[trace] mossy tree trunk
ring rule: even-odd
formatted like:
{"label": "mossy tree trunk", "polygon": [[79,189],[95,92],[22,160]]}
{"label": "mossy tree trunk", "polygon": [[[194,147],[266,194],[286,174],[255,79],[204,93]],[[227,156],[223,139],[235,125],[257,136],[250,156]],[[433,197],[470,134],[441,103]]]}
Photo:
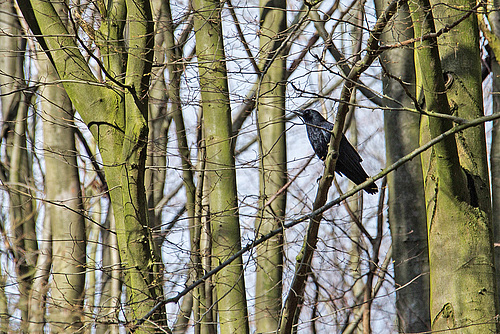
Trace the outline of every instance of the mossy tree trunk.
{"label": "mossy tree trunk", "polygon": [[[500,243],[500,120],[493,121],[490,159],[491,163],[492,205],[493,228],[494,234],[493,240],[495,244]],[[500,55],[494,54],[495,58],[491,63],[492,81],[492,90],[493,110],[496,111],[500,110],[500,65],[498,62]],[[500,12],[493,10],[488,14],[488,19],[491,25],[492,31],[495,35],[500,36]],[[497,297],[500,298],[500,247],[496,246],[494,249],[496,276],[497,290]],[[494,0],[489,3],[495,8],[500,8],[500,1]]]}
{"label": "mossy tree trunk", "polygon": [[[51,251],[53,259],[52,264],[52,279],[50,284],[49,307],[49,320],[51,331],[55,333],[81,330],[84,319],[83,306],[85,295],[86,251],[86,233],[75,139],[75,125],[73,121],[74,110],[71,102],[62,85],[53,85],[60,79],[55,69],[44,54],[39,54],[39,60],[41,81],[47,84],[40,91],[42,98],[41,104],[43,117],[45,176],[46,210],[50,224],[52,246]],[[66,4],[57,4],[56,8],[62,20],[67,24],[68,20]],[[33,321],[40,315],[33,313]]]}
{"label": "mossy tree trunk", "polygon": [[[484,129],[483,125],[466,130],[435,145],[430,153],[421,155],[425,182],[429,252],[431,295],[431,318],[432,330],[458,329],[462,333],[497,333],[495,317],[497,313],[491,229],[491,209]],[[448,115],[454,114],[470,120],[483,114],[477,20],[473,14],[439,39],[439,47],[437,38],[429,38],[415,44],[415,56],[418,87],[422,88],[427,111]],[[431,4],[426,0],[409,3],[414,27],[414,35],[420,37],[436,31],[433,15],[437,15],[436,21],[444,24],[454,22],[463,16],[465,12],[451,8],[471,8],[476,4],[466,1],[449,1],[447,6],[436,6],[431,12]],[[450,120],[438,117],[424,117],[421,132],[422,140],[436,137],[453,126]],[[447,74],[445,86],[444,70]]]}
{"label": "mossy tree trunk", "polygon": [[[194,23],[196,38],[196,52],[198,60],[199,80],[201,91],[201,104],[203,111],[206,152],[206,166],[209,195],[209,202],[212,236],[212,259],[215,267],[227,259],[241,248],[234,153],[231,143],[232,132],[231,115],[228,92],[227,74],[222,34],[221,9],[222,3],[214,0],[195,0],[194,5],[195,14]],[[240,257],[234,261],[216,274],[214,280],[217,298],[218,317],[221,333],[248,333],[249,329],[248,324],[246,298],[242,258]]]}
{"label": "mossy tree trunk", "polygon": [[[424,332],[430,330],[428,256],[426,215],[421,160],[415,159],[406,163],[387,176],[389,201],[389,218],[392,240],[396,289],[396,304],[398,319],[398,328],[401,333],[412,332]],[[381,55],[380,60],[387,72],[382,78],[384,95],[390,97],[385,99],[386,106],[395,110],[388,109],[384,113],[384,121],[387,165],[390,165],[419,146],[420,116],[397,108],[414,108],[413,101],[407,94],[404,88],[414,97],[416,96],[415,77],[415,70],[412,47],[389,50]],[[393,20],[382,35],[383,44],[392,44],[398,41],[408,40],[413,37],[413,28],[407,4],[402,4]],[[383,11],[384,1],[375,1],[379,13]]]}
{"label": "mossy tree trunk", "polygon": [[[258,112],[258,117],[260,157],[260,204],[259,215],[256,220],[255,227],[258,236],[266,234],[280,227],[283,222],[286,204],[286,192],[282,188],[287,181],[286,145],[285,118],[286,58],[280,48],[285,37],[286,21],[286,0],[276,1],[270,4],[265,0],[261,0],[260,44],[261,64],[269,64],[264,69],[259,87]],[[266,333],[275,332],[279,325],[282,302],[283,241],[283,234],[279,234],[257,247],[256,289],[255,312],[256,330],[260,333]]]}
{"label": "mossy tree trunk", "polygon": [[[122,264],[125,269],[125,281],[129,305],[127,319],[131,321],[144,316],[155,304],[162,294],[159,259],[154,248],[148,221],[147,206],[144,186],[147,134],[148,91],[153,53],[153,24],[151,10],[149,1],[119,1],[110,3],[112,7],[100,8],[103,24],[100,31],[94,32],[99,46],[114,52],[102,54],[110,55],[104,60],[104,68],[107,72],[107,82],[103,84],[97,81],[79,50],[76,40],[70,35],[50,2],[42,0],[19,0],[18,2],[31,28],[35,31],[39,28],[42,35],[38,39],[49,47],[46,52],[50,54],[63,85],[75,108],[80,114],[92,133],[98,145],[103,161],[112,204],[115,216],[117,239]],[[127,52],[118,52],[123,50],[124,28],[125,17],[128,26],[127,33],[128,45]],[[158,321],[165,318],[160,310],[151,320]],[[153,329],[142,325],[141,330],[148,331]]]}

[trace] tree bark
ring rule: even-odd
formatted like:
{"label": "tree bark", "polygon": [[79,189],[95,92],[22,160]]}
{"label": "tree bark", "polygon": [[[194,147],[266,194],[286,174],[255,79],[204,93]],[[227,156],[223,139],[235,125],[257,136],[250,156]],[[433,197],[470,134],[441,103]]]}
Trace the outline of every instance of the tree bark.
{"label": "tree bark", "polygon": [[[196,33],[196,51],[198,59],[199,80],[201,89],[201,103],[203,111],[206,149],[206,167],[209,191],[209,201],[212,235],[212,249],[213,263],[216,267],[241,248],[234,154],[231,144],[232,131],[231,126],[231,113],[228,95],[227,76],[222,34],[222,29],[220,13],[221,9],[221,3],[213,0],[196,0],[194,4],[195,14],[194,25]],[[221,334],[236,333],[249,333],[248,321],[242,258],[236,260],[215,275],[215,283],[220,330]]]}
{"label": "tree bark", "polygon": [[[426,217],[422,169],[420,159],[413,159],[388,175],[389,202],[389,221],[392,238],[396,289],[396,305],[399,333],[430,331],[429,296],[429,273]],[[384,112],[384,121],[387,165],[390,165],[419,146],[420,115],[396,109],[401,108],[414,108],[413,101],[404,90],[416,98],[415,69],[412,48],[397,48],[383,53],[379,59],[387,72],[382,78],[384,96],[390,97],[384,100],[389,109]],[[389,44],[413,38],[413,28],[407,4],[402,4],[391,25],[382,35],[382,43]],[[376,1],[378,13],[383,10],[384,1]]]}
{"label": "tree bark", "polygon": [[[493,121],[490,158],[491,164],[491,179],[493,230],[494,251],[496,275],[497,294],[497,298],[500,298],[500,247],[497,246],[500,244],[500,120]],[[494,58],[491,63],[492,81],[492,89],[493,111],[500,111],[500,64],[497,62],[500,56],[495,53]],[[491,25],[492,31],[496,36],[500,36],[500,15],[498,11],[491,11],[488,15],[488,20]],[[493,8],[500,8],[500,1],[495,0],[491,1]]]}
{"label": "tree bark", "polygon": [[[10,205],[9,209],[11,236],[10,242],[14,258],[19,294],[18,308],[21,312],[21,330],[26,331],[28,327],[29,298],[36,265],[38,250],[35,227],[36,217],[36,206],[33,200],[32,188],[33,184],[31,156],[28,151],[27,137],[28,111],[31,104],[32,92],[23,93],[20,89],[24,88],[24,81],[17,79],[23,77],[24,65],[24,52],[26,45],[26,39],[22,38],[20,23],[12,2],[3,2],[0,6],[1,12],[0,29],[6,33],[0,35],[1,50],[5,55],[0,61],[2,72],[0,76],[3,123],[1,131],[2,139],[5,139],[6,164],[9,168],[8,175],[7,189],[9,193]],[[3,328],[7,328],[8,318],[4,312],[2,318]]]}
{"label": "tree bark", "polygon": [[48,85],[41,90],[42,99],[42,107],[45,121],[43,122],[44,136],[45,179],[46,201],[46,209],[51,223],[52,237],[52,278],[50,296],[49,320],[52,332],[57,333],[80,330],[83,325],[83,304],[85,293],[86,235],[76,151],[72,104],[63,88],[52,83],[59,79],[49,61],[41,62],[41,76],[47,80]]}
{"label": "tree bark", "polygon": [[[496,305],[493,257],[491,241],[491,208],[484,133],[484,125],[466,130],[435,145],[430,154],[422,155],[422,164],[424,173],[428,231],[431,293],[431,312],[432,330],[459,329],[461,333],[497,333],[495,317],[497,313]],[[476,17],[472,15],[442,37],[438,41],[433,37],[415,43],[415,53],[418,87],[422,87],[427,111],[449,115],[453,113],[463,118],[472,119],[482,115],[482,99],[478,33]],[[415,34],[419,37],[436,31],[431,4],[425,0],[410,3]],[[451,7],[437,6],[433,9],[438,16],[436,21],[450,24],[463,16],[465,12],[450,8],[472,8],[476,3],[462,2],[448,2]],[[451,120],[435,117],[424,117],[421,134],[422,140],[436,137],[452,127]],[[447,73],[445,86],[443,68]],[[455,49],[446,45],[461,45]]]}
{"label": "tree bark", "polygon": [[[144,180],[146,158],[148,89],[152,63],[153,29],[151,9],[148,1],[118,1],[101,13],[105,18],[110,18],[116,30],[109,28],[118,35],[108,41],[123,41],[123,17],[129,21],[127,33],[129,43],[127,53],[113,52],[119,59],[111,61],[109,69],[104,65],[102,70],[106,70],[108,82],[104,85],[95,78],[73,37],[68,32],[51,3],[43,0],[17,0],[32,29],[40,28],[42,35],[37,38],[49,47],[46,51],[53,61],[60,78],[64,80],[63,85],[74,106],[88,126],[98,144],[102,157],[111,199],[115,215],[117,239],[121,260],[125,269],[125,280],[129,305],[127,319],[131,321],[144,316],[156,303],[158,298],[162,296],[160,260],[153,243],[148,219]],[[152,321],[161,321],[166,318],[161,309],[152,317]],[[143,331],[154,331],[153,327],[144,326],[139,329]],[[121,75],[117,80],[114,74]],[[114,17],[121,18],[113,22]],[[122,82],[123,73],[126,73]]]}
{"label": "tree bark", "polygon": [[[256,220],[255,227],[257,236],[264,235],[280,227],[284,219],[286,204],[286,192],[282,188],[287,181],[286,142],[285,120],[286,58],[280,48],[286,35],[286,0],[276,1],[270,5],[266,0],[261,0],[260,45],[259,54],[263,55],[259,63],[267,65],[261,78],[257,95],[259,96],[257,107],[260,155],[259,175],[260,179],[260,202],[259,215]],[[279,325],[282,302],[283,241],[281,233],[257,247],[256,286],[255,309],[256,332],[267,333],[275,332]]]}
{"label": "tree bark", "polygon": [[123,282],[123,269],[120,265],[116,234],[109,232],[117,230],[114,219],[113,208],[109,206],[103,229],[101,229],[101,238],[103,246],[101,251],[102,261],[101,288],[100,301],[96,317],[97,321],[96,328],[96,334],[119,334],[118,316],[118,312],[120,308]]}

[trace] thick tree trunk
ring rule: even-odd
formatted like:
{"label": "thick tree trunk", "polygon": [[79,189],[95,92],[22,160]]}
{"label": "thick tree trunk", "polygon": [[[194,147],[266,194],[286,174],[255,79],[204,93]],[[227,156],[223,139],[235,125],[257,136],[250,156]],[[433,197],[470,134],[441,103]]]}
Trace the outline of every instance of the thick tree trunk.
{"label": "thick tree trunk", "polygon": [[[429,274],[426,215],[421,161],[415,158],[388,175],[389,201],[389,220],[392,237],[396,291],[396,307],[398,318],[398,328],[401,333],[430,331],[429,294]],[[398,48],[382,53],[380,60],[387,72],[382,78],[384,95],[390,97],[385,99],[386,105],[392,108],[414,108],[413,102],[404,89],[403,84],[412,96],[416,96],[415,79],[415,69],[412,48]],[[387,165],[389,165],[419,147],[420,116],[411,112],[398,110],[385,110],[384,118]],[[407,4],[403,4],[391,24],[382,36],[383,43],[389,44],[413,38],[412,24]],[[384,1],[376,1],[378,13],[383,11]]]}
{"label": "thick tree trunk", "polygon": [[[98,82],[89,68],[76,43],[69,33],[50,2],[39,0],[17,0],[33,30],[39,27],[43,36],[39,37],[41,42],[46,44],[57,71],[74,106],[93,134],[101,153],[115,216],[117,239],[121,260],[126,269],[124,280],[127,288],[128,302],[128,320],[133,321],[146,315],[154,306],[162,295],[160,260],[153,243],[147,213],[147,205],[144,184],[145,163],[146,159],[148,89],[152,63],[153,37],[153,24],[149,1],[137,1],[113,2],[103,15],[107,19],[106,24],[111,24],[108,31],[116,34],[109,38],[109,44],[117,43],[116,48],[123,46],[123,17],[129,20],[127,33],[129,42],[127,49],[128,53],[112,52],[116,57],[106,57],[109,85],[104,85]],[[166,318],[161,309],[150,319],[154,321],[162,321]],[[112,74],[121,75],[125,72],[124,80],[116,79]],[[145,325],[139,329],[144,331],[155,330]],[[123,57],[127,56],[125,71]]]}
{"label": "thick tree trunk", "polygon": [[[491,163],[492,206],[493,228],[494,235],[493,240],[496,245],[494,249],[497,291],[497,298],[500,298],[500,247],[497,245],[500,244],[500,121],[496,119],[493,123],[490,159]],[[491,62],[492,80],[492,88],[493,112],[498,112],[500,109],[500,66],[498,62],[500,55],[494,54],[496,59]],[[494,9],[488,14],[488,19],[495,35],[500,36],[500,13]],[[493,8],[500,8],[500,1],[494,0],[492,2]]]}
{"label": "thick tree trunk", "polygon": [[[431,153],[422,155],[422,163],[425,179],[425,192],[427,212],[431,291],[431,312],[432,330],[458,329],[462,333],[497,333],[495,287],[491,227],[491,208],[484,131],[483,125],[466,130],[435,145]],[[427,111],[449,115],[453,113],[460,117],[471,119],[482,115],[482,100],[477,18],[473,15],[439,39],[439,51],[436,38],[432,38],[416,43],[416,62],[418,86],[423,90]],[[416,36],[422,36],[436,31],[431,5],[425,0],[409,3]],[[450,8],[472,8],[476,3],[461,1],[449,3],[450,7],[434,6],[436,21],[450,24],[463,16],[465,11]],[[422,140],[436,137],[453,126],[450,120],[435,117],[423,117]],[[447,73],[445,86],[443,68]],[[460,48],[451,47],[459,44]]]}

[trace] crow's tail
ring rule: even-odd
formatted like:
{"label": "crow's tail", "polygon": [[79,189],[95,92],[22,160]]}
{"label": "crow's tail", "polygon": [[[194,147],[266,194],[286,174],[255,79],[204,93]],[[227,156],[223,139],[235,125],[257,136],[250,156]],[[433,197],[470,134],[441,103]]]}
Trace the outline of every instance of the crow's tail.
{"label": "crow's tail", "polygon": [[[361,165],[362,160],[358,153],[354,148],[347,140],[343,135],[341,141],[339,151],[339,156],[336,167],[336,172],[337,172],[345,176],[353,182],[358,185],[369,179],[367,174]],[[374,194],[378,192],[378,188],[375,183],[371,183],[364,188],[365,191],[370,194]]]}

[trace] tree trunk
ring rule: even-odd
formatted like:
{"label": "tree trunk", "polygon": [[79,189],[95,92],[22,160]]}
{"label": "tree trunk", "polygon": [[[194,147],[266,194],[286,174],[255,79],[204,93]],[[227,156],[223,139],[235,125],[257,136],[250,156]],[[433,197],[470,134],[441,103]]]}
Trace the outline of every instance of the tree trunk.
{"label": "tree trunk", "polygon": [[[201,102],[203,110],[206,150],[206,168],[208,175],[209,201],[212,235],[212,247],[213,263],[216,267],[241,248],[234,154],[231,144],[232,131],[231,126],[231,113],[228,96],[227,76],[223,44],[221,19],[220,15],[221,3],[213,0],[196,0],[194,4],[195,16],[194,24],[196,33],[196,50],[198,59],[199,79],[201,90]],[[242,261],[240,257],[215,275],[215,285],[218,303],[220,330],[221,334],[236,333],[248,333],[249,329],[248,324],[245,288]]]}
{"label": "tree trunk", "polygon": [[[255,221],[256,236],[262,236],[278,228],[283,224],[286,205],[286,192],[281,189],[287,181],[286,142],[285,119],[286,59],[283,52],[279,50],[285,37],[286,21],[286,0],[273,2],[270,6],[266,0],[261,0],[260,47],[259,53],[263,56],[260,60],[261,68],[265,71],[262,75],[258,93],[258,123],[260,154],[260,204],[259,215]],[[283,241],[283,237],[280,233],[257,247],[256,285],[255,312],[256,330],[260,333],[268,333],[275,332],[279,325],[282,302]]]}
{"label": "tree trunk", "polygon": [[[50,84],[40,90],[43,97],[42,106],[45,122],[43,122],[44,136],[44,147],[46,191],[46,208],[52,231],[52,280],[51,285],[49,319],[52,332],[59,333],[70,331],[78,331],[83,325],[83,303],[85,295],[85,285],[86,241],[85,224],[81,196],[81,189],[77,161],[72,104],[62,87]],[[41,64],[41,77],[46,78],[47,83],[53,83],[59,79],[50,62],[46,61]]]}
{"label": "tree trunk", "polygon": [[[149,102],[149,129],[148,156],[147,165],[159,167],[146,169],[146,186],[148,202],[148,207],[151,226],[156,229],[160,229],[162,214],[163,210],[156,210],[155,208],[163,197],[166,175],[166,152],[168,139],[167,135],[171,122],[171,117],[167,116],[167,90],[169,95],[174,94],[166,86],[163,67],[158,67],[153,70],[151,87],[149,93],[150,97]],[[169,7],[169,1],[160,1],[156,0],[151,2],[154,8],[154,17],[159,19],[155,30],[155,62],[164,62],[166,51],[164,50],[169,48],[167,40],[169,19],[170,12]],[[164,238],[155,238],[158,249],[162,246],[158,243]]]}
{"label": "tree trunk", "polygon": [[[459,329],[461,333],[497,333],[495,317],[497,313],[496,306],[493,257],[491,241],[491,209],[484,131],[483,125],[466,130],[435,145],[430,153],[421,156],[425,179],[425,194],[427,211],[431,293],[431,312],[432,330]],[[482,115],[482,99],[477,19],[473,14],[441,38],[439,50],[436,38],[430,38],[415,44],[418,87],[423,89],[427,111],[449,115],[453,112],[460,117],[471,119]],[[410,4],[416,37],[436,32],[430,2],[421,0]],[[452,127],[451,120],[435,117],[424,117],[422,127],[422,139],[434,138]],[[438,5],[435,9],[438,15],[437,22],[451,23],[464,15],[463,11],[442,8]],[[471,8],[476,3],[459,2],[448,5]],[[447,71],[446,87],[443,76],[443,68]],[[460,48],[453,48],[445,45],[460,45]]]}
{"label": "tree trunk", "polygon": [[[23,78],[24,65],[24,52],[26,45],[26,40],[22,38],[19,20],[11,2],[3,2],[0,6],[2,10],[0,28],[5,32],[0,38],[2,53],[6,54],[0,61],[2,71],[0,75],[2,111],[3,117],[2,136],[5,140],[5,148],[7,156],[6,163],[9,167],[7,189],[9,193],[10,205],[9,209],[11,234],[12,238],[10,241],[14,257],[19,293],[18,308],[21,312],[21,330],[26,332],[28,327],[29,298],[36,265],[38,250],[35,227],[36,214],[32,191],[33,185],[31,156],[28,151],[27,136],[28,112],[33,94],[28,91],[25,95],[20,91],[25,83],[17,78]],[[2,320],[8,319],[3,314]]]}
{"label": "tree trunk", "polygon": [[35,210],[36,206],[33,202],[33,197],[31,189],[33,184],[31,166],[32,164],[29,158],[27,148],[27,117],[30,101],[25,100],[32,94],[27,94],[21,98],[19,107],[15,121],[14,134],[12,140],[9,181],[10,207],[9,213],[11,220],[11,234],[13,238],[11,242],[16,268],[17,281],[19,285],[19,297],[18,308],[20,309],[22,322],[21,327],[24,332],[27,328],[27,324],[29,307],[29,297],[37,259],[38,249],[35,229],[36,215]]}
{"label": "tree trunk", "polygon": [[113,208],[109,207],[106,219],[105,220],[104,227],[101,231],[102,249],[102,261],[101,288],[100,301],[96,317],[98,321],[96,325],[96,334],[119,334],[118,317],[121,301],[122,281],[122,274],[123,268],[120,266],[116,234],[109,232],[117,230],[114,219]]}
{"label": "tree trunk", "polygon": [[[415,158],[388,175],[389,201],[389,220],[392,237],[396,291],[396,305],[399,333],[430,331],[429,296],[429,273],[426,218],[423,181],[421,162]],[[405,92],[403,84],[412,96],[416,96],[413,52],[412,48],[398,48],[382,53],[380,60],[387,72],[382,78],[384,95],[390,97],[385,99],[386,105],[391,108],[414,108],[412,99]],[[384,113],[384,120],[387,164],[390,165],[419,146],[420,115],[405,111],[388,109]],[[388,27],[382,37],[383,43],[392,44],[398,41],[407,40],[413,37],[413,30],[407,4],[403,4],[394,18],[392,25]],[[382,13],[384,5],[383,1],[376,1],[377,11]]]}
{"label": "tree trunk", "polygon": [[50,287],[48,283],[52,264],[52,229],[50,220],[50,216],[47,212],[44,218],[43,225],[43,229],[41,235],[41,240],[39,251],[39,255],[37,259],[36,269],[30,299],[30,305],[29,324],[28,333],[42,333],[45,325],[46,319],[45,315],[46,311],[46,304],[47,294]]}
{"label": "tree trunk", "polygon": [[[103,21],[111,25],[108,31],[116,34],[108,40],[110,44],[123,42],[123,17],[129,21],[127,33],[129,42],[128,53],[113,52],[114,57],[109,63],[111,68],[106,68],[109,81],[106,85],[99,83],[88,66],[77,45],[56,13],[52,3],[41,0],[17,0],[32,29],[40,28],[42,35],[37,38],[49,47],[47,51],[53,61],[69,97],[96,139],[101,153],[115,216],[117,239],[121,260],[125,269],[125,280],[129,305],[127,320],[133,321],[147,314],[162,296],[161,263],[152,239],[147,212],[147,205],[144,184],[145,163],[146,159],[148,90],[153,56],[153,29],[151,9],[147,0],[139,1],[113,2],[111,7],[100,14],[111,22]],[[163,310],[158,310],[150,320],[155,321],[163,321],[165,317]],[[142,325],[140,331],[154,331],[153,326]],[[126,73],[124,81],[117,79],[111,74],[122,75]],[[123,57],[127,55],[126,68],[123,64]],[[115,17],[121,19],[113,21]]]}
{"label": "tree trunk", "polygon": [[[497,297],[500,298],[500,247],[497,246],[500,244],[500,121],[496,119],[493,123],[490,159],[491,163],[492,206],[493,228],[493,240],[495,244],[494,251],[496,275],[497,293]],[[495,58],[491,63],[492,81],[492,88],[493,112],[500,110],[500,66],[498,62],[500,55],[494,54]],[[500,15],[498,11],[491,11],[488,16],[494,35],[500,36]],[[492,4],[494,8],[500,7],[500,1],[493,0]]]}

